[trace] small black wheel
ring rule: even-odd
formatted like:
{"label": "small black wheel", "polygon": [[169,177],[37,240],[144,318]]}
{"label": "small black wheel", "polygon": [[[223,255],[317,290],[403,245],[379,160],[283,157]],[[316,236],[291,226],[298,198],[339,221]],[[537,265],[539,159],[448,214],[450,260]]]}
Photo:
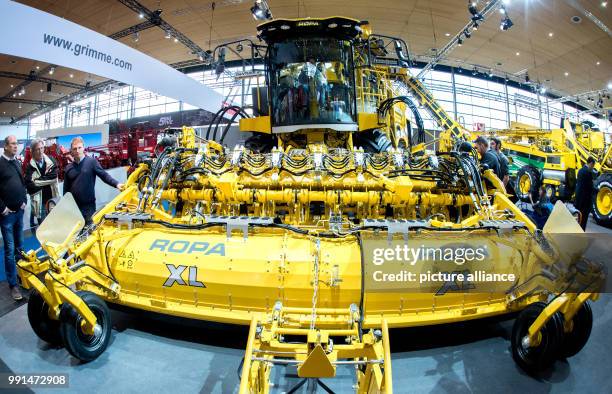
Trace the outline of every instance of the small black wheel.
{"label": "small black wheel", "polygon": [[550,184],[547,184],[543,187],[545,187],[545,191],[546,195],[551,203],[555,203],[557,199],[557,190],[555,186]]}
{"label": "small black wheel", "polygon": [[110,312],[105,302],[100,297],[90,292],[84,291],[76,292],[91,310],[97,319],[97,324],[93,336],[83,332],[81,325],[83,318],[70,304],[63,304],[60,313],[60,330],[66,349],[76,358],[82,361],[87,362],[94,360],[102,354],[107,348],[111,335],[112,326]]}
{"label": "small black wheel", "polygon": [[27,307],[27,314],[29,322],[35,334],[42,340],[52,345],[62,345],[62,339],[60,333],[60,324],[59,320],[54,320],[49,317],[49,307],[46,303],[41,295],[36,291],[32,291],[30,294]]}
{"label": "small black wheel", "polygon": [[572,331],[565,333],[563,341],[559,351],[559,358],[568,358],[575,355],[586,345],[591,333],[593,321],[593,314],[589,303],[587,300],[577,312],[572,319],[573,325]]}
{"label": "small black wheel", "polygon": [[534,374],[549,367],[554,363],[563,339],[563,317],[561,313],[556,312],[540,331],[541,336],[541,340],[538,346],[531,347],[526,344],[524,340],[528,332],[529,328],[545,308],[546,304],[542,302],[537,302],[530,305],[521,312],[514,323],[511,340],[512,354],[515,361],[523,370],[530,374]]}
{"label": "small black wheel", "polygon": [[530,202],[530,194],[534,202],[539,199],[539,190],[541,183],[540,176],[537,170],[530,166],[527,165],[520,168],[517,173],[516,180],[515,191],[517,196],[521,201]]}

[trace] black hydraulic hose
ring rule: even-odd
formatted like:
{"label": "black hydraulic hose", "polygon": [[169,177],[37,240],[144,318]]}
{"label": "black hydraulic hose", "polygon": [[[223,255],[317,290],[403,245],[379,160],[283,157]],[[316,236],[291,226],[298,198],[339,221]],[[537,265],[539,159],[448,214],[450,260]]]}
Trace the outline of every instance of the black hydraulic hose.
{"label": "black hydraulic hose", "polygon": [[212,125],[217,119],[217,117],[228,107],[223,107],[217,111],[213,117],[213,118],[209,124],[207,129],[206,136],[206,140],[209,140],[210,138],[210,133]]}
{"label": "black hydraulic hose", "polygon": [[[240,113],[244,117],[250,117],[246,113],[242,108],[238,106],[232,105],[233,106],[224,107],[219,110],[215,115],[209,125],[207,129],[206,138],[207,140],[211,138],[211,134],[210,134],[213,123],[216,121],[215,128],[212,136],[212,140],[216,140],[217,131],[220,124],[226,112],[233,110],[237,112],[235,113]],[[231,125],[231,120],[228,124]]]}
{"label": "black hydraulic hose", "polygon": [[239,115],[243,118],[244,118],[243,111],[238,111],[240,112],[235,112],[235,113],[227,124],[221,135],[221,137],[219,143],[222,144],[223,144],[225,138],[232,124],[238,115]]}

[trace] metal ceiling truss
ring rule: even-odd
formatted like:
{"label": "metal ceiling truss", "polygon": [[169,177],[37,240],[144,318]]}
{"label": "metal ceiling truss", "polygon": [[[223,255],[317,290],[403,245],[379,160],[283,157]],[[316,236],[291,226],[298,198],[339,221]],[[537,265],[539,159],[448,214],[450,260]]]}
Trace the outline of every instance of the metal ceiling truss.
{"label": "metal ceiling truss", "polygon": [[11,103],[27,104],[34,105],[45,105],[49,103],[48,101],[38,100],[25,99],[17,98],[8,98],[4,100],[4,102]]}
{"label": "metal ceiling truss", "polygon": [[112,34],[107,37],[117,40],[134,34],[135,34],[153,27],[158,25],[148,19],[147,21],[138,24],[127,28]]}
{"label": "metal ceiling truss", "polygon": [[488,16],[495,11],[495,9],[503,2],[500,0],[490,0],[479,13],[482,17],[482,19],[476,20],[473,18],[448,42],[418,74],[416,78],[423,79],[424,75],[436,65],[447,57],[449,53],[459,45],[460,41],[462,41],[461,36],[465,34],[466,31],[471,34],[474,32],[472,30],[476,23],[486,21]]}
{"label": "metal ceiling truss", "polygon": [[[81,89],[86,86],[79,84],[67,81],[58,80],[41,76],[42,73],[37,74],[33,72],[29,74],[14,73],[12,72],[0,71],[0,77],[15,79],[33,82],[50,83],[55,85],[62,86],[74,89]],[[0,102],[5,101],[6,96],[5,98],[0,98]]]}
{"label": "metal ceiling truss", "polygon": [[144,6],[136,0],[118,0],[118,1],[143,17],[169,34],[191,50],[193,54],[200,54],[206,52],[194,42],[161,18],[161,10],[152,11]]}

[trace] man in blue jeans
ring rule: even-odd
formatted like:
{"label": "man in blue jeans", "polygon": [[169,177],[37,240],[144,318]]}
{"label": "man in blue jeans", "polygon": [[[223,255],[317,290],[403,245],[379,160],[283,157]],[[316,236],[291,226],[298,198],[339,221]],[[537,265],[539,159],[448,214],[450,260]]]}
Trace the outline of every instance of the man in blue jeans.
{"label": "man in blue jeans", "polygon": [[16,261],[19,257],[23,246],[23,218],[27,200],[26,187],[20,164],[16,158],[18,146],[16,136],[10,135],[4,139],[4,152],[0,158],[0,203],[0,225],[4,246],[4,266],[12,297],[17,301],[23,299],[17,281]]}

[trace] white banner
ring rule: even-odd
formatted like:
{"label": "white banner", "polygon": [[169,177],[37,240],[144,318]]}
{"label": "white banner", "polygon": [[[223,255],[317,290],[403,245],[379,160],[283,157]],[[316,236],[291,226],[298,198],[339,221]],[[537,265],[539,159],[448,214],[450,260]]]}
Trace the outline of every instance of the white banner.
{"label": "white banner", "polygon": [[136,86],[198,107],[216,113],[222,106],[223,96],[182,73],[153,58],[112,39],[77,24],[36,9],[9,0],[0,0],[0,14],[2,18],[0,25],[0,53],[37,60],[82,71]]}

